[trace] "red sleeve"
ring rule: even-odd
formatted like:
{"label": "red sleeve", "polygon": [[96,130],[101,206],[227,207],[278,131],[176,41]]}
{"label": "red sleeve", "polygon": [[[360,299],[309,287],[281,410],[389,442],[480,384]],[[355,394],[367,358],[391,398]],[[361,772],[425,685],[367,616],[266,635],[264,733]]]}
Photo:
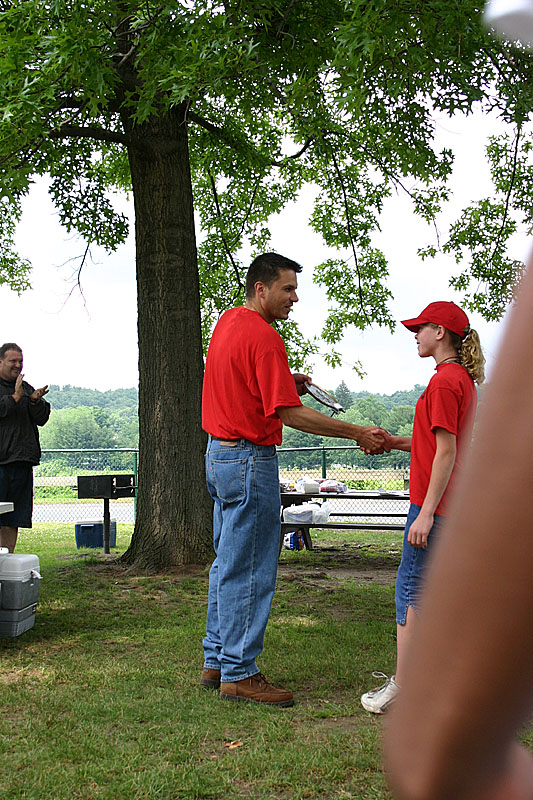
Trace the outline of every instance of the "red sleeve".
{"label": "red sleeve", "polygon": [[430,428],[433,433],[436,428],[442,428],[457,436],[458,432],[459,414],[460,398],[455,390],[445,387],[435,387],[431,393],[430,400],[428,407]]}
{"label": "red sleeve", "polygon": [[264,413],[267,417],[275,415],[277,407],[292,407],[302,405],[301,401],[296,389],[296,385],[288,364],[287,356],[284,347],[273,348],[266,352],[256,363],[256,376],[261,395]]}

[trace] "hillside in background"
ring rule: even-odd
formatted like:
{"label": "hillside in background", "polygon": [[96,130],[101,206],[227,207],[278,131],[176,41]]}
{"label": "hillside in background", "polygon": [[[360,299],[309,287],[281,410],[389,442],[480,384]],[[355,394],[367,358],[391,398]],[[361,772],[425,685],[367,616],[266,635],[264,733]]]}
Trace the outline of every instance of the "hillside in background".
{"label": "hillside in background", "polygon": [[[51,385],[48,397],[53,409],[50,421],[41,431],[41,445],[45,449],[138,447],[138,389],[132,388],[103,391],[68,385],[63,386]],[[353,393],[344,382],[331,391],[347,411],[341,416],[344,420],[361,425],[378,425],[397,435],[411,435],[416,402],[425,387],[418,385],[410,390],[397,391],[390,395],[361,392]],[[346,447],[352,443],[347,440],[335,440],[304,433],[285,427],[283,446],[290,448],[302,447],[335,446]],[[408,467],[410,454],[397,452],[380,456],[368,457],[359,452],[351,452],[350,463],[371,467]],[[303,467],[312,460],[316,460],[316,454],[280,454],[280,463]],[[311,398],[305,398],[305,403],[327,413],[326,409]],[[340,451],[328,455],[328,460],[332,463],[341,459]]]}
{"label": "hillside in background", "polygon": [[415,406],[418,399],[426,387],[417,383],[411,390],[399,390],[390,395],[378,394],[373,394],[363,391],[356,393],[351,393],[354,399],[367,399],[372,398],[377,401],[383,403],[387,409],[400,405],[403,406]]}
{"label": "hillside in background", "polygon": [[52,406],[52,413],[48,423],[40,431],[41,445],[43,449],[89,449],[93,448],[138,447],[138,389],[132,388],[103,391],[67,385],[63,386],[51,385],[47,398]]}
{"label": "hillside in background", "polygon": [[54,409],[75,408],[83,406],[111,409],[121,408],[138,407],[138,390],[134,388],[123,388],[115,390],[103,391],[67,385],[61,386],[51,384],[48,399]]}

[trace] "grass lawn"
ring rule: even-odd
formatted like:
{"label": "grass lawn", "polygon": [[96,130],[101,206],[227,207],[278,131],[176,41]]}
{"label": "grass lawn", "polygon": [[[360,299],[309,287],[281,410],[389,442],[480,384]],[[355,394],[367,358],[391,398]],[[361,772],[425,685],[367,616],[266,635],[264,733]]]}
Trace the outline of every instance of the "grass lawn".
{"label": "grass lawn", "polygon": [[116,552],[107,558],[101,551],[76,551],[73,524],[40,524],[20,534],[18,552],[38,553],[43,577],[35,627],[17,639],[0,639],[0,781],[2,800],[94,800],[169,800],[202,798],[251,799],[390,799],[381,765],[380,744],[383,721],[364,712],[358,696],[373,685],[372,670],[391,671],[395,657],[393,580],[400,553],[400,534],[342,533],[342,540],[329,530],[316,540],[318,550],[282,553],[278,585],[260,666],[269,679],[294,690],[295,708],[284,709],[221,701],[215,692],[199,687],[206,604],[207,568],[198,567],[155,576],[129,572],[115,560],[128,544],[132,526],[118,524]]}

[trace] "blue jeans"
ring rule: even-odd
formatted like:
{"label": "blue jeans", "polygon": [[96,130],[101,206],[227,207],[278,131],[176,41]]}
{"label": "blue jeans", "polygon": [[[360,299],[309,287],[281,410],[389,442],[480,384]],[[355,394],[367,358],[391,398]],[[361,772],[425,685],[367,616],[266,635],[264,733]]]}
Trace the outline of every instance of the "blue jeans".
{"label": "blue jeans", "polygon": [[435,514],[433,525],[428,535],[427,548],[415,548],[408,541],[408,535],[411,525],[420,513],[421,507],[414,504],[410,505],[405,527],[401,562],[398,570],[395,593],[396,611],[396,620],[398,625],[405,625],[408,606],[412,606],[415,612],[419,612],[419,602],[424,587],[428,563],[439,534],[440,528],[444,521],[444,517]]}
{"label": "blue jeans", "polygon": [[277,453],[275,446],[258,446],[244,439],[226,445],[210,436],[206,456],[206,473],[208,489],[214,501],[213,519],[215,560],[210,570],[206,634],[203,644],[206,668],[221,669],[221,681],[234,682],[251,676],[259,672],[255,660],[263,648],[264,636],[275,588],[280,540],[280,495]]}

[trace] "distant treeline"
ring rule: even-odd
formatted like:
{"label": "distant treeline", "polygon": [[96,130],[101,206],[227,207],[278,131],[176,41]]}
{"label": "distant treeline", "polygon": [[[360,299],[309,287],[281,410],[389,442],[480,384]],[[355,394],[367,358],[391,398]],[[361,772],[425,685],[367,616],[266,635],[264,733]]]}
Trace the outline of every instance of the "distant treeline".
{"label": "distant treeline", "polygon": [[109,410],[127,408],[138,408],[138,390],[134,388],[124,388],[106,391],[102,391],[68,385],[60,386],[51,384],[48,397],[54,409],[85,407],[97,407]]}
{"label": "distant treeline", "polygon": [[101,391],[68,385],[63,386],[51,385],[47,398],[52,405],[52,412],[49,422],[41,429],[40,436],[42,449],[89,449],[93,448],[138,447],[138,390],[134,388]]}
{"label": "distant treeline", "polygon": [[[42,449],[138,447],[138,390],[133,388],[102,391],[67,385],[63,386],[51,385],[48,397],[53,410],[50,420],[41,431]],[[340,418],[361,425],[378,425],[397,435],[411,435],[415,405],[424,388],[421,384],[410,390],[398,391],[390,395],[363,392],[353,393],[344,382],[331,391],[347,411]],[[337,451],[328,454],[326,463],[365,466],[370,468],[397,467],[409,467],[409,454],[397,451],[381,456],[368,457],[360,452]],[[347,446],[351,444],[348,440],[320,437],[284,428],[283,447]],[[320,463],[320,454],[304,453],[279,453],[282,466],[303,468]],[[311,398],[305,398],[305,403],[323,412],[327,410]]]}

